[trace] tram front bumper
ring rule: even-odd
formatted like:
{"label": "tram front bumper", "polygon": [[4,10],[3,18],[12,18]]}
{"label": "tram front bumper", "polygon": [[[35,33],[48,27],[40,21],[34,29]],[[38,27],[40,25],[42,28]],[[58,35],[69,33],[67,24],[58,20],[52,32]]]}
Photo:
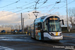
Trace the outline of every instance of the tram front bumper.
{"label": "tram front bumper", "polygon": [[62,40],[63,38],[63,36],[51,36],[51,39],[54,40]]}

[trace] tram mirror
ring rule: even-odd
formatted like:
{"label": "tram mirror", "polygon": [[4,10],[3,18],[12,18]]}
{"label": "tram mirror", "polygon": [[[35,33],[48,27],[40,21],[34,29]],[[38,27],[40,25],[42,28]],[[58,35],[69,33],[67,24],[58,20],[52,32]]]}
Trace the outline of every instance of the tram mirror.
{"label": "tram mirror", "polygon": [[63,26],[64,24],[64,20],[59,20],[59,22],[62,21]]}
{"label": "tram mirror", "polygon": [[62,20],[62,24],[64,25],[64,20]]}
{"label": "tram mirror", "polygon": [[59,22],[61,21],[60,19]]}

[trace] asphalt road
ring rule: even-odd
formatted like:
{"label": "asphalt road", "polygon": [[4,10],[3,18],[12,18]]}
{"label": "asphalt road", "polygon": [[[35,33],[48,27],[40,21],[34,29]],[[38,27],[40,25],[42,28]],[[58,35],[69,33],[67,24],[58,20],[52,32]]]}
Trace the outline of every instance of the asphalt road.
{"label": "asphalt road", "polygon": [[[0,35],[0,50],[71,50],[69,49],[74,50],[75,50],[75,39],[73,34],[71,34],[71,36],[66,33],[65,35],[64,33],[64,39],[59,41],[60,42],[50,41],[52,40],[48,41],[39,41],[32,39],[31,39],[29,35],[21,34],[7,35]],[[73,35],[73,36],[72,37],[72,35]]]}

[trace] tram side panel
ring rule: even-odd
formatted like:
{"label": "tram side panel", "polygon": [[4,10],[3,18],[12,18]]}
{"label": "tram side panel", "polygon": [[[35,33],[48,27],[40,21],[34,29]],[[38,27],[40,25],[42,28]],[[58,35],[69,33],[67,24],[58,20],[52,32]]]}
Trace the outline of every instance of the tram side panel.
{"label": "tram side panel", "polygon": [[34,25],[31,25],[31,38],[34,38]]}

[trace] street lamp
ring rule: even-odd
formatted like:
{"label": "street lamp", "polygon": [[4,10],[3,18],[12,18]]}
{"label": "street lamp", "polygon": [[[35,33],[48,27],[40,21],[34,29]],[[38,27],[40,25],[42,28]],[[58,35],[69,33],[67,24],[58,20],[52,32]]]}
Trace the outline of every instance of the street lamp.
{"label": "street lamp", "polygon": [[37,20],[37,16],[39,12],[36,12],[36,11],[32,13],[35,15],[35,16]]}

